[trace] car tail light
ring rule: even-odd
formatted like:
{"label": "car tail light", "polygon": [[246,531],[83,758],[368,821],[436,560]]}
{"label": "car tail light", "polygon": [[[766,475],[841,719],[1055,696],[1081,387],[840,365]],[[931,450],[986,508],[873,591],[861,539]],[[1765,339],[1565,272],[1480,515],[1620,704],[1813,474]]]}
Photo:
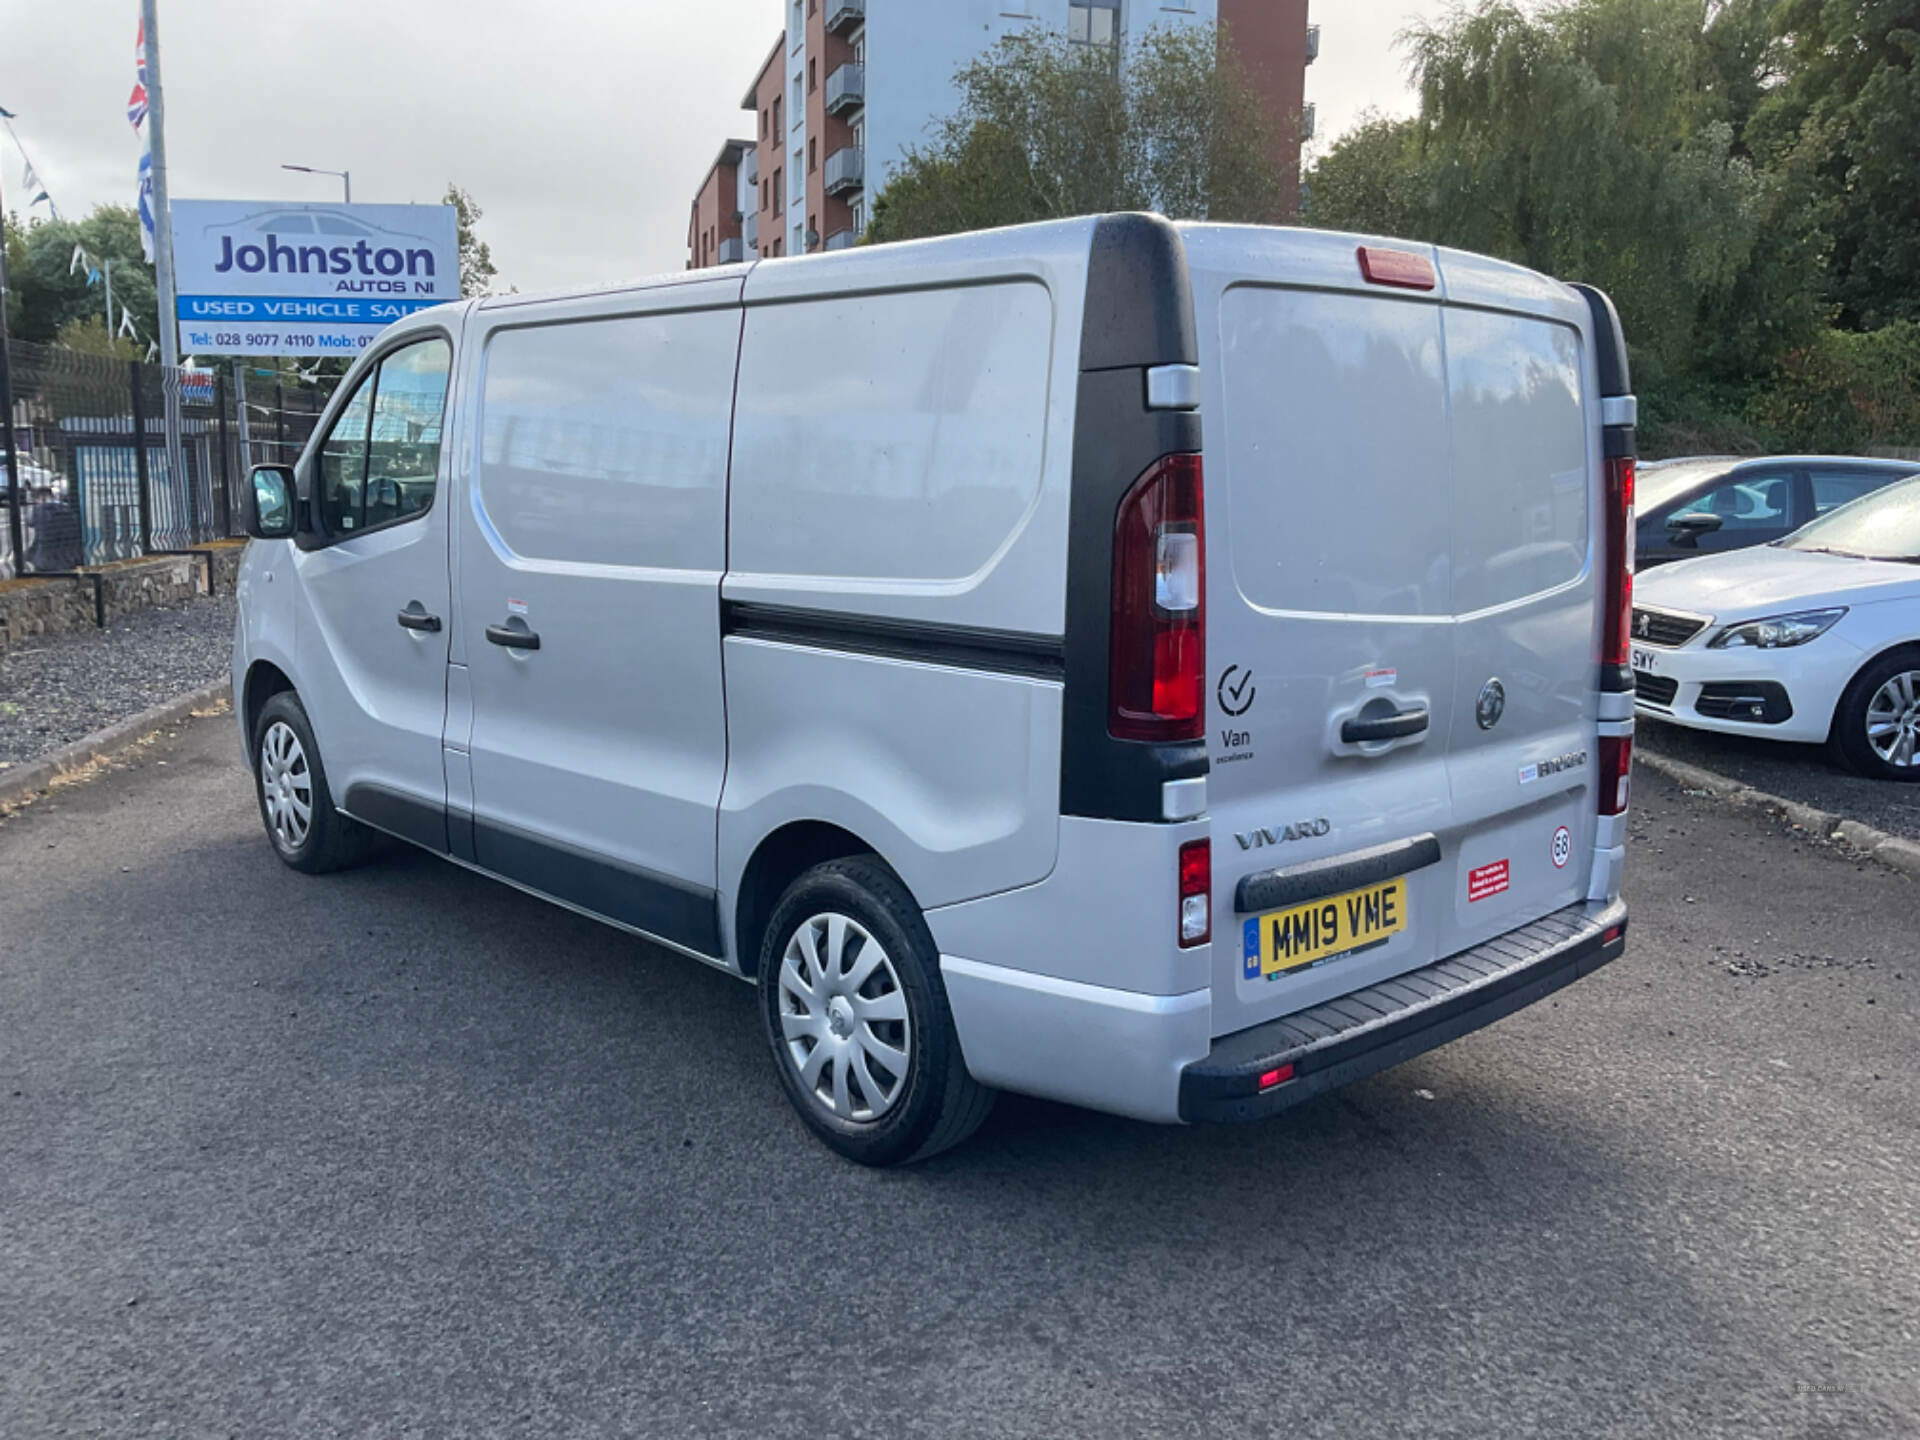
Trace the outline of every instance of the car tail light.
{"label": "car tail light", "polygon": [[1179,897],[1179,940],[1182,947],[1210,943],[1210,896],[1211,886],[1210,841],[1203,839],[1182,844],[1178,853]]}
{"label": "car tail light", "polygon": [[1617,736],[1601,735],[1598,740],[1598,813],[1603,816],[1617,816],[1625,813],[1628,807],[1632,750],[1632,735]]}
{"label": "car tail light", "polygon": [[1600,662],[1603,666],[1624,667],[1630,666],[1632,592],[1635,557],[1635,523],[1634,519],[1636,463],[1633,457],[1617,457],[1606,460],[1607,506],[1606,518],[1607,536],[1603,638]]}
{"label": "car tail light", "polygon": [[1205,568],[1202,456],[1183,452],[1162,457],[1138,479],[1120,504],[1116,521],[1113,558],[1108,730],[1115,738],[1154,741],[1196,740],[1204,734]]}

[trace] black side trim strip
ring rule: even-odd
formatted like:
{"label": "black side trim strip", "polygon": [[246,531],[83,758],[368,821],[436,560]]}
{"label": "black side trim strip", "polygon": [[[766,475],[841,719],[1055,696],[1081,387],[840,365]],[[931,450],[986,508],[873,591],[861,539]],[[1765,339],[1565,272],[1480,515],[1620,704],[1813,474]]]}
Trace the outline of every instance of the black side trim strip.
{"label": "black side trim strip", "polygon": [[486,820],[475,820],[472,825],[476,865],[544,894],[714,959],[722,956],[717,895],[714,891],[578,850]]}
{"label": "black side trim strip", "polygon": [[375,785],[360,783],[349,787],[345,797],[344,811],[353,818],[373,827],[440,854],[449,853],[445,807]]}
{"label": "black side trim strip", "polygon": [[1023,633],[823,611],[722,599],[722,635],[1061,682],[1064,676],[1063,642],[1057,638]]}
{"label": "black side trim strip", "polygon": [[1313,901],[1416,871],[1439,862],[1443,855],[1438,838],[1431,833],[1343,855],[1248,875],[1239,880],[1235,896],[1236,911],[1248,913]]}

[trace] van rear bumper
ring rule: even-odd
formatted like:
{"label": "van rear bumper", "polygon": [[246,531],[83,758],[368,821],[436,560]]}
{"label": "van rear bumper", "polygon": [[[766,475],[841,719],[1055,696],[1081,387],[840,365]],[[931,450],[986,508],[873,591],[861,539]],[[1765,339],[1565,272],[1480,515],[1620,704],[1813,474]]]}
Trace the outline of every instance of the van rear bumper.
{"label": "van rear bumper", "polygon": [[[1207,1055],[1183,1067],[1179,1088],[1179,1117],[1188,1123],[1237,1122],[1264,1118],[1470,1033],[1539,1000],[1621,956],[1625,948],[1627,907],[1619,901],[1573,905],[1456,955],[1301,1012],[1216,1039]],[[1262,1090],[1261,1078],[1291,1065],[1291,1078]]]}

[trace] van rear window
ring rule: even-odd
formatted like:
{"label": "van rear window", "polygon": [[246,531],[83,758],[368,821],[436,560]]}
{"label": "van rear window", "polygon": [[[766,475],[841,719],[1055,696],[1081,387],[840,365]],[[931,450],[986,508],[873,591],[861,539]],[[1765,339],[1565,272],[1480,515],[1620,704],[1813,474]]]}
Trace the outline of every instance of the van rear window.
{"label": "van rear window", "polygon": [[[1207,434],[1209,488],[1229,485],[1229,546],[1237,587],[1255,605],[1282,611],[1399,616],[1444,615],[1450,594],[1448,447],[1438,306],[1372,294],[1332,294],[1240,285],[1224,294],[1221,321],[1225,391],[1224,446]],[[1225,474],[1213,461],[1224,450]]]}
{"label": "van rear window", "polygon": [[1222,444],[1209,437],[1209,482],[1230,486],[1228,544],[1237,586],[1252,604],[1283,612],[1403,617],[1469,614],[1563,585],[1583,573],[1590,507],[1578,332],[1548,321],[1374,295],[1238,286],[1224,295],[1221,324],[1226,401]]}

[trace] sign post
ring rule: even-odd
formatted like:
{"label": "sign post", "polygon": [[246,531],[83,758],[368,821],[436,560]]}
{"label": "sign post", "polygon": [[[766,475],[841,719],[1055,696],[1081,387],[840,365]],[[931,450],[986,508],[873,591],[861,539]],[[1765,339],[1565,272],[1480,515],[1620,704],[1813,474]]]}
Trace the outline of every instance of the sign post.
{"label": "sign post", "polygon": [[460,299],[456,213],[450,206],[310,204],[183,200],[175,205],[173,220],[180,292],[177,303],[179,346],[198,354],[298,356],[356,355],[388,324],[417,310]]}

